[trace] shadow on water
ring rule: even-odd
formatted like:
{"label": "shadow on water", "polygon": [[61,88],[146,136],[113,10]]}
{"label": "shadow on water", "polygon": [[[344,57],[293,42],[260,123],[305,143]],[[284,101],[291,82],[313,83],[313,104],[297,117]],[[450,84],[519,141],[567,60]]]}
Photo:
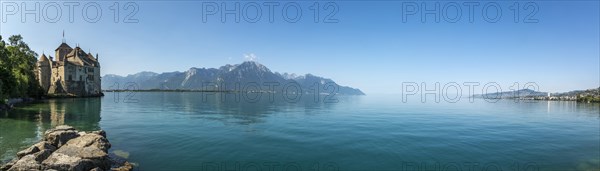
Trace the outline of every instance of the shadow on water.
{"label": "shadow on water", "polygon": [[80,130],[87,131],[100,129],[99,125],[101,105],[101,98],[79,98],[77,99],[52,99],[37,103],[20,106],[12,110],[0,112],[0,162],[4,163],[12,159],[18,150],[22,149],[40,140],[46,130],[58,125],[68,124]]}

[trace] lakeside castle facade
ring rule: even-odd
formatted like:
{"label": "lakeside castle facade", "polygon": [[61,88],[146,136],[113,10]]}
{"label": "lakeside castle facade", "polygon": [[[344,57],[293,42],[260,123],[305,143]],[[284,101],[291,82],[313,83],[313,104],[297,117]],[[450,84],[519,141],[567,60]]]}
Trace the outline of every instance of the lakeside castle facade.
{"label": "lakeside castle facade", "polygon": [[62,40],[63,42],[55,51],[56,60],[51,56],[48,57],[44,54],[41,55],[36,65],[36,69],[35,73],[41,87],[46,91],[48,95],[71,96],[85,97],[86,96],[101,96],[101,89],[100,66],[98,60],[98,54],[94,57],[91,53],[87,53],[78,46],[72,48]]}

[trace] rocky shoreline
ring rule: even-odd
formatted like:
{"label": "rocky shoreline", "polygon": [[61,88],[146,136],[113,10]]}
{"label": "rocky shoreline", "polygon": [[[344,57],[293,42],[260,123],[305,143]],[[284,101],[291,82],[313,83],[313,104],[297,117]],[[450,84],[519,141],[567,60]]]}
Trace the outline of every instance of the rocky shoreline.
{"label": "rocky shoreline", "polygon": [[17,158],[6,164],[0,167],[0,171],[37,170],[57,170],[80,171],[103,171],[107,170],[120,171],[126,171],[133,170],[133,165],[124,159],[115,155],[109,154],[108,151],[111,145],[106,137],[106,133],[102,130],[89,132],[78,131],[70,126],[62,125],[46,131],[42,140],[28,148],[17,153]]}
{"label": "rocky shoreline", "polygon": [[[9,110],[13,108],[14,108],[15,105],[23,103],[30,103],[35,101],[37,99],[31,98],[11,98],[13,99],[8,99],[5,103],[7,104],[0,103],[0,111],[5,110]],[[2,100],[1,98],[0,100]]]}
{"label": "rocky shoreline", "polygon": [[86,96],[82,96],[68,95],[69,94],[63,95],[49,95],[37,98],[15,98],[7,99],[7,100],[4,105],[0,100],[0,111],[13,109],[15,106],[24,104],[37,102],[46,100],[51,99],[75,98],[86,98],[103,97],[104,95],[105,94],[101,93],[97,95]]}

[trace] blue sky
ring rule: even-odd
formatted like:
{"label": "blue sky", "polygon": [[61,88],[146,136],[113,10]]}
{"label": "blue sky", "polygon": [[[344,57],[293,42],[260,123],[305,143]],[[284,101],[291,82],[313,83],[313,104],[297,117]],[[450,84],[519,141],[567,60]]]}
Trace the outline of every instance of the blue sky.
{"label": "blue sky", "polygon": [[[528,5],[526,1],[481,1],[474,9],[473,22],[469,22],[469,8],[461,2],[447,1],[428,1],[424,2],[408,1],[338,1],[328,5],[326,1],[319,1],[319,23],[314,22],[314,11],[310,7],[315,1],[281,1],[273,10],[274,21],[270,22],[268,16],[268,8],[263,1],[197,1],[133,1],[139,10],[134,17],[138,23],[122,23],[123,19],[133,8],[124,9],[126,1],[118,1],[120,7],[118,24],[113,21],[114,13],[111,8],[115,1],[85,1],[76,6],[72,24],[68,18],[68,8],[60,1],[62,16],[56,23],[45,21],[44,16],[51,20],[57,11],[50,7],[37,24],[31,14],[25,15],[25,23],[19,10],[15,15],[8,15],[9,6],[22,6],[22,2],[2,1],[2,18],[0,33],[4,38],[14,34],[21,34],[37,53],[51,53],[61,42],[63,29],[68,43],[73,46],[78,43],[84,50],[99,53],[103,74],[125,75],[145,71],[163,72],[184,71],[191,67],[215,67],[244,62],[244,54],[252,54],[273,71],[302,74],[309,73],[333,79],[340,84],[359,88],[369,94],[402,92],[402,82],[432,83],[464,82],[499,83],[505,91],[516,82],[522,85],[528,82],[535,82],[542,91],[557,92],[600,87],[600,50],[599,1],[543,1]],[[221,22],[222,15],[208,15],[203,23],[203,12],[210,13],[209,5],[233,9],[236,2],[249,10],[241,16],[240,22],[235,22],[234,15],[226,15],[225,23]],[[87,22],[82,14],[82,7],[91,2],[97,3],[102,10],[102,15],[96,23]],[[297,2],[303,14],[296,23],[287,22],[282,14],[283,6]],[[405,15],[407,20],[403,22],[403,14],[410,13],[411,5],[431,9],[435,8],[435,3],[440,3],[440,22],[436,22],[432,14],[421,15],[420,11],[413,15]],[[244,15],[250,18],[256,14],[253,4],[261,5],[262,16],[255,24],[244,20]],[[332,18],[337,19],[338,23],[323,23],[324,19],[336,6],[338,10]],[[498,3],[501,16],[496,22],[487,22],[498,14],[490,3]],[[456,3],[461,8],[461,17],[455,22],[444,20],[456,15]],[[537,19],[537,23],[523,23],[524,19],[533,11],[535,6],[538,11],[529,19]],[[519,22],[514,22],[514,10],[515,3],[519,4]],[[93,19],[96,13],[93,8],[87,8],[88,17]],[[293,18],[296,14],[294,8],[288,8],[288,17]],[[39,1],[40,9],[49,6],[49,1]],[[27,8],[34,8],[35,1],[25,1]],[[488,7],[487,16],[482,15],[484,5]]]}

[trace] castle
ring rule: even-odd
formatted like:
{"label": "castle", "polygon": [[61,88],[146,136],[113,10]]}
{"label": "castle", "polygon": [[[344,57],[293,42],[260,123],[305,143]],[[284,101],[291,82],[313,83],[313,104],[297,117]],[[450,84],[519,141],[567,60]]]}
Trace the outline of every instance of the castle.
{"label": "castle", "polygon": [[98,54],[94,57],[91,53],[87,53],[78,46],[72,49],[64,40],[55,51],[56,60],[54,60],[52,56],[41,55],[36,65],[36,76],[40,85],[48,95],[85,97],[86,96],[98,96],[102,95],[101,90],[100,65],[98,61]]}

